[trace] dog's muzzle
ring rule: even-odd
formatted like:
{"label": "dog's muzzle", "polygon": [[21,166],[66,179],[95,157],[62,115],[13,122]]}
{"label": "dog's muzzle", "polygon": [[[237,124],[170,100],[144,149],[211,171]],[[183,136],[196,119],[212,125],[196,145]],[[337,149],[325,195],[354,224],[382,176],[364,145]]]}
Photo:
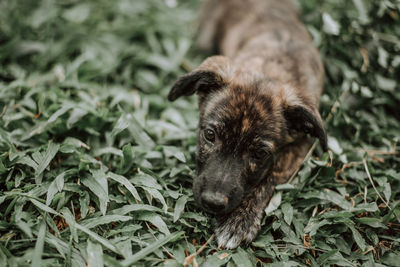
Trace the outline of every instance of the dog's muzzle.
{"label": "dog's muzzle", "polygon": [[212,193],[208,191],[201,193],[201,204],[206,211],[211,213],[218,214],[223,213],[227,210],[229,201],[228,197],[227,197],[220,193]]}

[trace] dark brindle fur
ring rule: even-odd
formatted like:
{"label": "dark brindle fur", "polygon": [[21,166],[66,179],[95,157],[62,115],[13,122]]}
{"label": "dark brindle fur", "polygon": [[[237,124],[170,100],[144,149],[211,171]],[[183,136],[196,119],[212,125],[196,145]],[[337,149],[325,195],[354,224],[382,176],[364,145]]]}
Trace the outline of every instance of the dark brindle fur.
{"label": "dark brindle fur", "polygon": [[208,58],[196,69],[177,80],[167,97],[172,101],[183,95],[190,95],[197,92],[199,96],[200,119],[198,136],[197,173],[193,186],[195,200],[205,209],[216,215],[218,224],[215,230],[219,247],[234,248],[244,241],[250,243],[258,233],[263,212],[270,199],[276,184],[284,183],[300,165],[311,144],[308,134],[319,139],[323,149],[327,146],[326,134],[318,110],[318,105],[323,83],[323,68],[319,57],[304,26],[298,18],[296,10],[289,0],[209,0],[204,5],[199,42],[203,48],[217,47],[222,55]]}

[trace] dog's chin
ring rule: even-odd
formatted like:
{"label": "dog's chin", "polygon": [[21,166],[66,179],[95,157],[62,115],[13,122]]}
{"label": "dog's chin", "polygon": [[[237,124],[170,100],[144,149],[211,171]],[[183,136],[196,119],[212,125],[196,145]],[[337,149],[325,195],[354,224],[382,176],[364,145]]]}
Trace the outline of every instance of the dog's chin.
{"label": "dog's chin", "polygon": [[225,216],[233,212],[237,207],[236,205],[235,207],[229,208],[228,209],[221,212],[215,213],[212,214],[212,216],[216,218]]}
{"label": "dog's chin", "polygon": [[226,209],[218,211],[213,211],[206,207],[207,206],[202,205],[202,203],[198,201],[196,201],[198,205],[202,208],[202,210],[206,212],[209,216],[214,217],[216,218],[225,216],[231,213],[232,212],[239,206],[240,202],[239,203],[238,205],[227,207]]}

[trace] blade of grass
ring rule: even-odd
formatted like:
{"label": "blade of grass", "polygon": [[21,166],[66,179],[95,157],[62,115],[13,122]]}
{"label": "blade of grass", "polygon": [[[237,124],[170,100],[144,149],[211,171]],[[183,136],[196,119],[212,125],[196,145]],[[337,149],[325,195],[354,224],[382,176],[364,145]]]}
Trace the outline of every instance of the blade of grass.
{"label": "blade of grass", "polygon": [[74,227],[79,230],[85,233],[108,249],[119,255],[123,256],[123,254],[119,251],[117,247],[108,240],[102,237],[96,233],[90,230],[86,227],[79,224],[74,220],[74,216],[72,214],[68,209],[64,207],[62,210],[62,214],[63,214],[65,219],[70,226],[70,227]]}
{"label": "blade of grass", "polygon": [[104,266],[103,259],[103,251],[101,245],[93,243],[89,240],[88,239],[87,251],[88,257],[87,262],[87,266],[99,267],[103,267]]}
{"label": "blade of grass", "polygon": [[38,267],[42,266],[42,256],[45,238],[46,228],[46,224],[44,219],[43,219],[40,225],[39,231],[38,233],[32,260],[31,266],[34,267]]}
{"label": "blade of grass", "polygon": [[128,179],[123,176],[110,172],[108,172],[107,175],[108,177],[117,182],[125,186],[128,190],[133,196],[136,200],[140,202],[142,201],[136,189]]}
{"label": "blade of grass", "polygon": [[35,177],[37,177],[42,174],[45,169],[50,163],[58,151],[60,147],[59,145],[52,142],[49,142],[47,150],[45,152],[41,158],[40,157],[41,160],[37,162],[38,164],[38,166],[35,172]]}
{"label": "blade of grass", "polygon": [[173,234],[163,237],[165,238],[160,239],[153,243],[148,246],[130,257],[121,262],[124,267],[125,266],[129,266],[145,257],[146,256],[172,240],[177,238],[184,234],[183,230],[178,232],[172,233]]}
{"label": "blade of grass", "polygon": [[391,210],[391,208],[387,202],[386,202],[377,189],[371,176],[369,172],[369,171],[365,157],[363,160],[363,164],[368,177],[371,184],[374,190],[377,194],[381,200],[385,205],[385,206]]}

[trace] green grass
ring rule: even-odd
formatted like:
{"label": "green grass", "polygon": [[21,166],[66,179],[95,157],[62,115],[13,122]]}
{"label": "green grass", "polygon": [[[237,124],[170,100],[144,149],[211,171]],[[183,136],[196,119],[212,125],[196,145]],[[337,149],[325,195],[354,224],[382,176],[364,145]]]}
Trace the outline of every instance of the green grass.
{"label": "green grass", "polygon": [[[169,7],[161,0],[34,1],[2,0],[0,7],[0,266],[105,266],[150,265],[181,266],[187,256],[197,251],[211,237],[213,221],[194,204],[191,185],[195,170],[196,127],[198,119],[195,97],[180,99],[173,104],[165,100],[169,87],[177,77],[200,63],[205,56],[195,51],[193,41],[194,19],[198,13],[199,1],[179,1],[177,7]],[[194,260],[204,266],[266,265],[271,266],[400,266],[400,158],[398,153],[400,130],[400,1],[334,0],[301,0],[302,16],[323,58],[326,70],[326,85],[321,104],[322,116],[326,119],[335,101],[340,100],[327,126],[330,152],[323,154],[318,149],[306,163],[291,184],[279,186],[259,236],[249,247],[243,246],[235,250],[219,250],[213,239]]]}

